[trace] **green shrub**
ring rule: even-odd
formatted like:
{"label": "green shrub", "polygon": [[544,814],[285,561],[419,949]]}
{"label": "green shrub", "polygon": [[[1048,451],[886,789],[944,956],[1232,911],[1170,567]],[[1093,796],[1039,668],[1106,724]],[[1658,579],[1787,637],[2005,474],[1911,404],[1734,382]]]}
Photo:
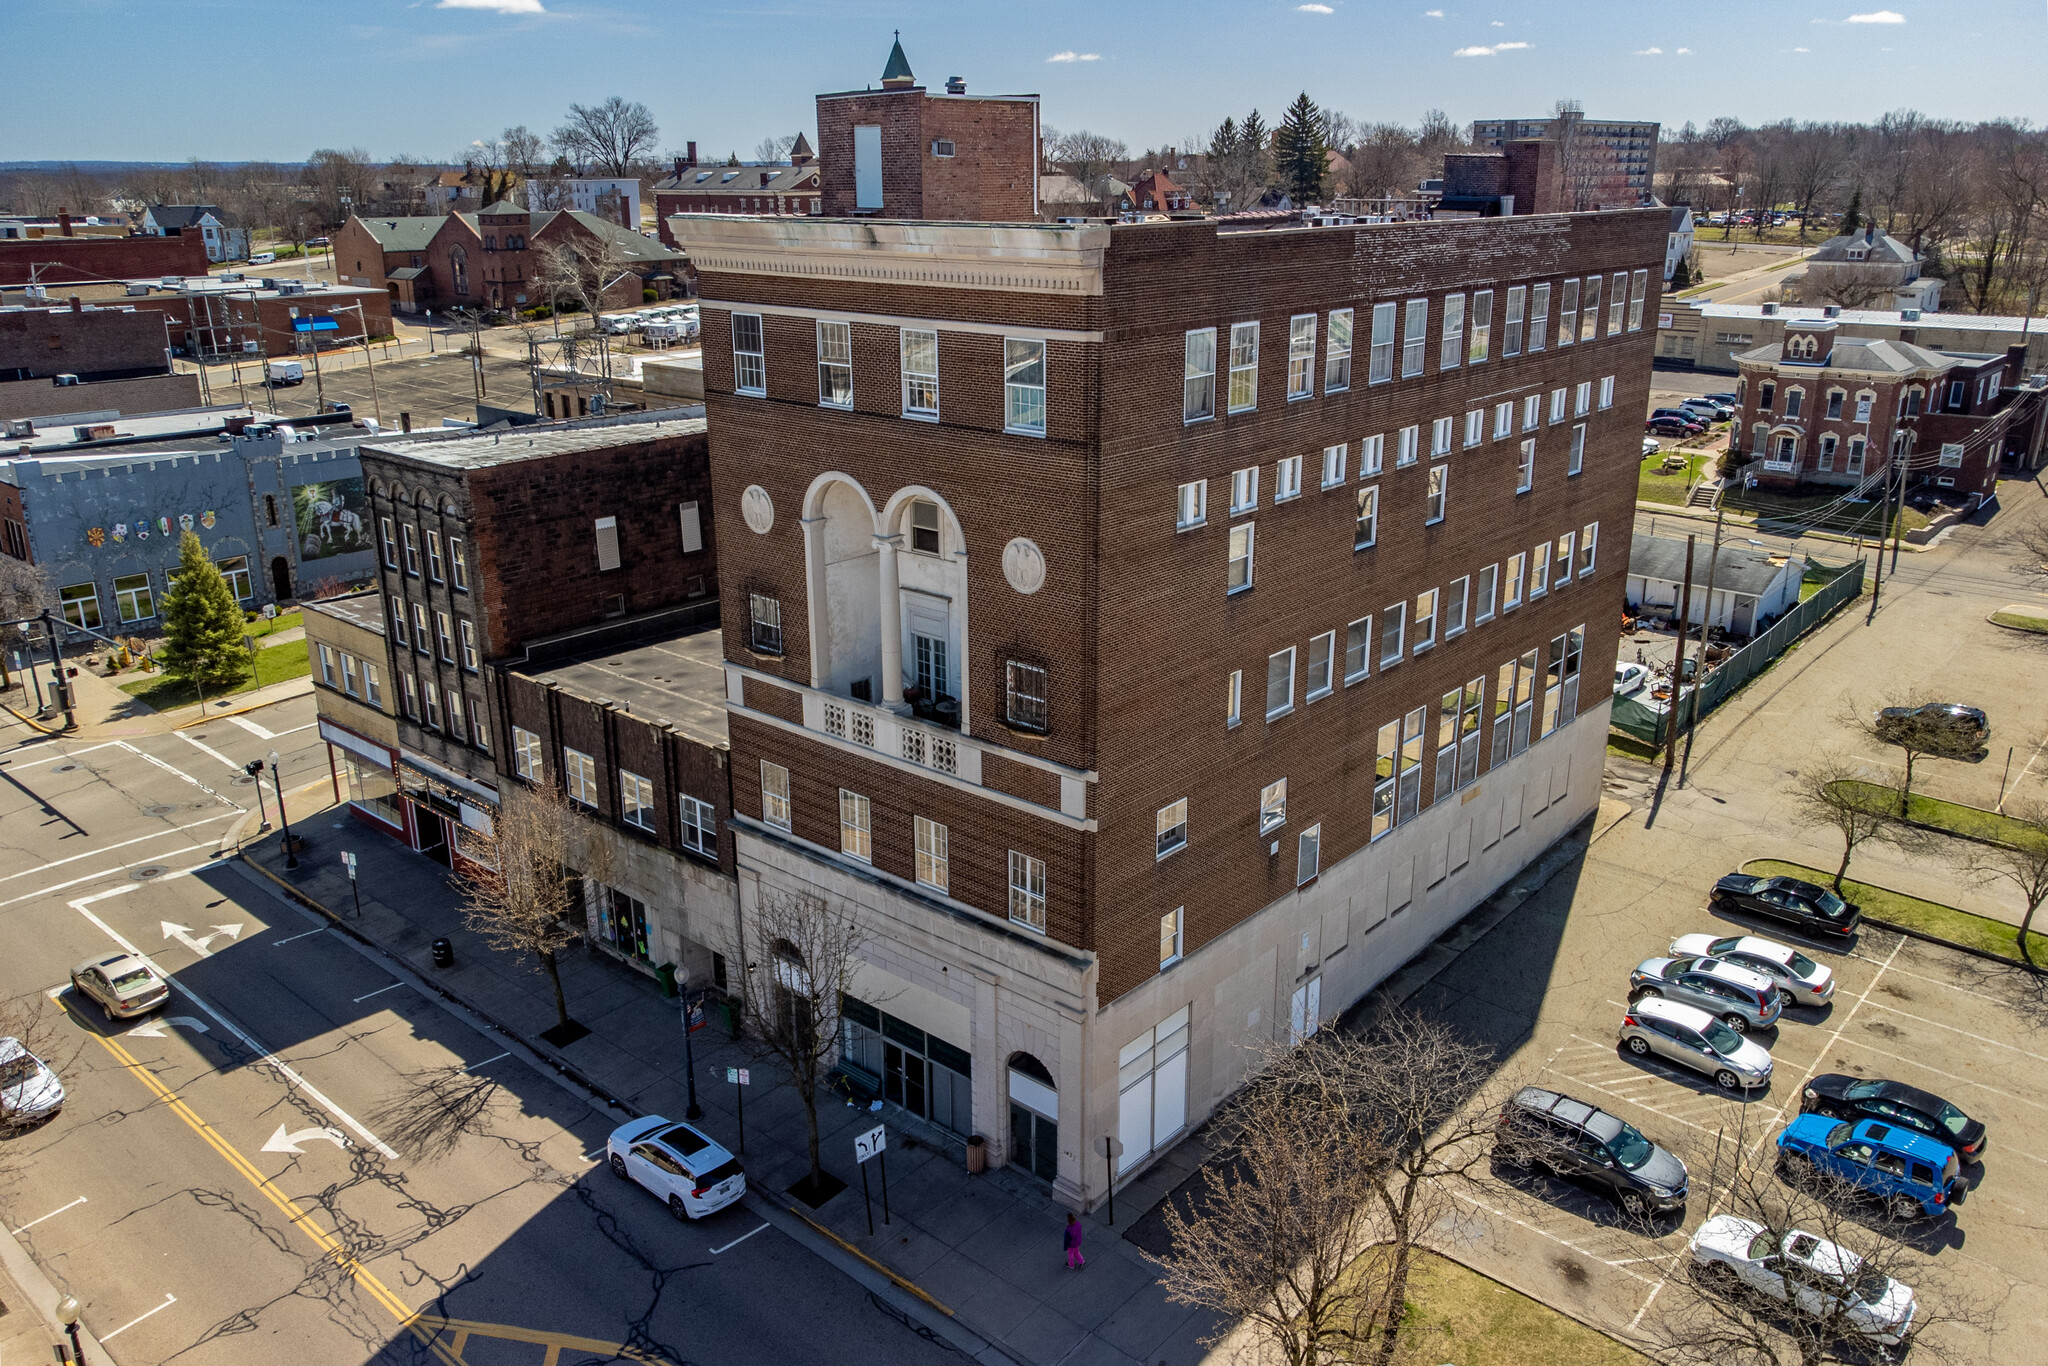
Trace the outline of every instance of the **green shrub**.
{"label": "green shrub", "polygon": [[644,302],[656,302],[658,299],[658,292],[652,287],[643,287],[642,296]]}

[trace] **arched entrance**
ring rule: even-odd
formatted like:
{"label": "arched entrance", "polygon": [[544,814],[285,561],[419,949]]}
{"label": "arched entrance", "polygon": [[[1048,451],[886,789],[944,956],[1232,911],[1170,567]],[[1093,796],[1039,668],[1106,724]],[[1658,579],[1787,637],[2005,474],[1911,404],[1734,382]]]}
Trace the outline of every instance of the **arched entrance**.
{"label": "arched entrance", "polygon": [[1007,1074],[1010,1115],[1009,1163],[1051,1183],[1058,1177],[1058,1095],[1053,1077],[1041,1062],[1027,1052],[1012,1056]]}
{"label": "arched entrance", "polygon": [[281,555],[273,558],[271,565],[274,595],[280,602],[294,597],[292,572],[288,558]]}

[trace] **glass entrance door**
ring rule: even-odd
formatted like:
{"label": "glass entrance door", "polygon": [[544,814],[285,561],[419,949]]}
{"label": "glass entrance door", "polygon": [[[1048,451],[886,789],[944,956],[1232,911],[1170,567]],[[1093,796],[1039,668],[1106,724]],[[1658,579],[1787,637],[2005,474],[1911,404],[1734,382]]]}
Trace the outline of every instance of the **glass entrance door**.
{"label": "glass entrance door", "polygon": [[1010,1161],[1049,1183],[1057,1179],[1057,1161],[1058,1127],[1056,1122],[1036,1113],[1013,1100],[1010,1107],[1011,1117]]}
{"label": "glass entrance door", "polygon": [[925,1059],[902,1048],[893,1042],[884,1042],[884,1096],[888,1101],[899,1104],[921,1118],[927,1115],[927,1080]]}

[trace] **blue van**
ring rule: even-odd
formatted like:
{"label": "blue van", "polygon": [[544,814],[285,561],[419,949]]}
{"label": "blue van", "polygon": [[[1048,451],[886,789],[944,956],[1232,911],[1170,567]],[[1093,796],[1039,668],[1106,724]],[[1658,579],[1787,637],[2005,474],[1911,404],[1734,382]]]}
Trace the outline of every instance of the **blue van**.
{"label": "blue van", "polygon": [[1883,1202],[1892,1218],[1902,1220],[1936,1217],[1948,1210],[1959,1181],[1959,1161],[1951,1149],[1911,1130],[1872,1119],[1851,1124],[1812,1112],[1796,1118],[1777,1139],[1783,1171],[1796,1176],[1802,1166],[1849,1184]]}

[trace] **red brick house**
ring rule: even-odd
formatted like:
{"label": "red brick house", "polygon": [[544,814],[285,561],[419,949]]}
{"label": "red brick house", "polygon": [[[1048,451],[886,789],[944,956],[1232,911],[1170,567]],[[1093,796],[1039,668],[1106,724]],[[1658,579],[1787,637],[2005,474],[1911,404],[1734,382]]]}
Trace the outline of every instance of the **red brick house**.
{"label": "red brick house", "polygon": [[1128,195],[1132,208],[1139,213],[1166,213],[1191,210],[1194,206],[1191,194],[1173,181],[1163,170],[1148,170],[1133,182]]}
{"label": "red brick house", "polygon": [[411,312],[460,306],[509,311],[547,303],[546,291],[534,283],[542,265],[534,248],[549,242],[608,243],[623,260],[623,270],[604,292],[604,307],[619,308],[640,304],[648,287],[664,298],[682,291],[684,260],[680,252],[594,214],[573,210],[533,213],[505,200],[476,212],[438,217],[352,217],[336,235],[336,261],[346,283],[385,289],[395,310]]}
{"label": "red brick house", "polygon": [[672,175],[654,184],[657,221],[663,243],[675,246],[667,220],[676,213],[740,213],[782,215],[809,215],[821,212],[821,172],[806,136],[799,134],[787,165],[698,166],[693,141],[686,155],[675,158]]}

